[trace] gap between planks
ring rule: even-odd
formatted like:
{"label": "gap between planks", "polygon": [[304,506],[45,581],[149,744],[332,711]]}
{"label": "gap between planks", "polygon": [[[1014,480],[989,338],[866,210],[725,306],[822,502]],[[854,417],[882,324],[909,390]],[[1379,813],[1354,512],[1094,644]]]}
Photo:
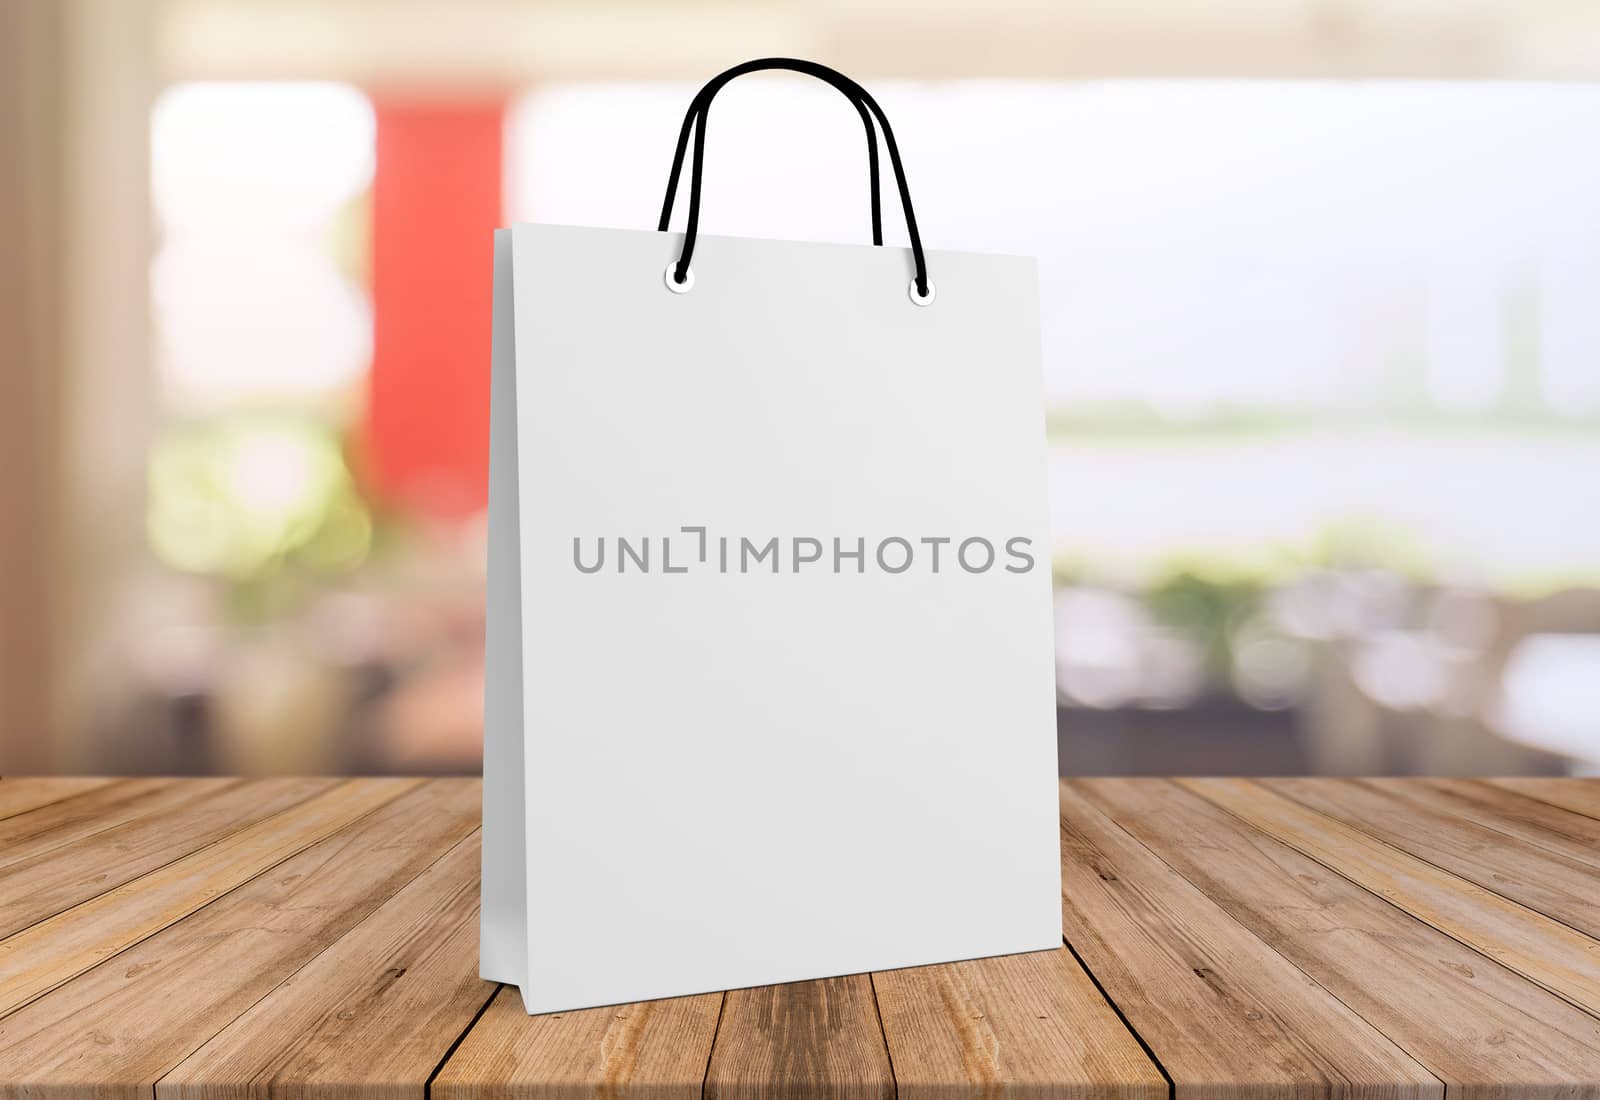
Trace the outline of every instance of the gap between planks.
{"label": "gap between planks", "polygon": [[1600,1018],[1600,942],[1570,927],[1248,779],[1178,779],[1173,781],[1380,897],[1400,909]]}
{"label": "gap between planks", "polygon": [[113,779],[101,777],[67,778],[26,778],[11,777],[0,780],[0,820],[64,800],[112,783]]}
{"label": "gap between planks", "polygon": [[1282,779],[1261,781],[1261,785],[1431,865],[1594,938],[1600,930],[1600,877],[1589,862],[1460,815],[1457,808],[1422,786],[1399,786],[1379,780],[1328,780]]}
{"label": "gap between planks", "polygon": [[1204,1099],[1273,1093],[1329,1097],[1354,1088],[1373,1098],[1439,1100],[1444,1090],[1439,1078],[1294,962],[1279,952],[1128,831],[1122,823],[1064,784],[1061,793],[1063,854],[1063,917],[1066,939],[1170,1080],[1176,1095]]}
{"label": "gap between planks", "polygon": [[419,785],[420,781],[354,780],[338,785],[227,834],[140,875],[0,939],[0,1017],[185,918],[280,863]]}
{"label": "gap between planks", "polygon": [[261,1081],[271,1081],[275,1089],[299,1094],[350,1089],[385,1093],[426,1086],[490,1003],[497,986],[477,977],[479,831],[474,827],[341,935],[312,956],[168,1072],[156,1083],[156,1100],[246,1100]]}
{"label": "gap between planks", "polygon": [[[479,809],[475,781],[435,780],[407,785],[403,793],[201,909],[124,952],[114,965],[96,967],[0,1021],[0,1097],[21,1099],[73,1088],[95,1097],[151,1098],[156,1081],[328,950],[477,831]],[[476,906],[475,866],[456,869],[454,912],[465,922],[464,905]],[[432,1060],[417,1072],[415,1087],[419,1096]],[[420,950],[427,956],[433,939],[423,935]],[[412,987],[425,984],[426,966]],[[434,881],[435,892],[452,884]],[[348,949],[361,950],[359,937]]]}
{"label": "gap between planks", "polygon": [[[875,1025],[871,1030],[888,1070],[887,1076],[891,1090],[897,1088],[907,1096],[917,1095],[921,1086],[915,1077],[916,1053],[902,1055],[901,1049],[914,1050],[915,1045],[902,1038],[906,1034],[916,1034],[926,1025],[916,1020],[895,1019],[902,1006],[897,1006],[895,986],[900,976],[912,981],[931,980],[936,991],[931,999],[920,987],[914,995],[907,995],[907,1002],[914,1012],[924,1012],[923,1005],[932,1005],[943,998],[954,996],[956,1004],[974,1005],[976,1009],[952,1012],[932,1011],[931,1018],[936,1026],[947,1029],[942,1038],[927,1045],[938,1053],[950,1050],[984,1051],[992,1042],[998,1042],[1002,1053],[1010,1049],[1001,1028],[1003,1012],[985,1011],[981,998],[993,996],[1004,1002],[1014,1003],[1016,999],[1012,992],[1013,986],[1002,982],[992,990],[985,990],[984,985],[995,981],[993,973],[999,960],[979,960],[969,964],[950,964],[907,971],[883,972],[865,977],[870,1013],[858,1013],[862,1020]],[[503,1040],[513,1049],[526,1047],[528,1021],[546,1019],[538,1017],[531,1018],[523,1014],[514,989],[503,987],[497,990],[486,985],[481,1002],[477,1003],[475,1012],[454,1035],[444,1051],[417,1071],[417,1088],[425,1092],[439,1091],[439,1100],[450,1100],[452,1088],[458,1100],[465,1100],[467,1094],[493,1082],[462,1071],[471,1069],[471,1055],[475,1052],[495,1056],[494,1030],[498,1025],[504,1028]],[[716,1092],[725,1097],[763,1091],[761,1086],[796,1085],[794,1080],[771,1075],[754,1074],[752,1078],[759,1086],[753,1090],[745,1090],[736,1067],[720,1067],[727,1071],[716,1077],[712,1073],[723,1026],[728,1025],[737,1029],[739,1012],[736,1008],[730,1017],[731,995],[712,994],[705,995],[709,1003],[706,1007],[715,1011],[701,1018],[701,1027],[709,1022],[709,1033],[705,1035],[704,1044],[697,1038],[687,1043],[694,1057],[686,1064],[688,1068],[681,1076],[685,1089],[684,1096]],[[1173,1089],[1173,1078],[1165,1074],[1163,1067],[1151,1056],[1152,1052],[1143,1033],[1133,1026],[1134,1022],[1110,996],[1106,995],[1097,975],[1064,950],[1057,953],[1040,953],[1036,955],[1001,957],[1016,960],[1064,958],[1069,969],[1081,975],[1081,980],[1091,987],[1092,1001],[1103,1005],[1102,1012],[1112,1020],[1117,1035],[1132,1046],[1139,1062],[1147,1065],[1152,1079],[1135,1083],[1138,1089],[1148,1090],[1136,1094],[1151,1099],[1169,1096]],[[977,1072],[967,1071],[966,1081],[955,1080],[950,1074],[938,1074],[928,1079],[926,1092],[950,1095],[957,1090],[973,1094],[1005,1090],[1008,1095],[1030,1095],[1025,1082],[1007,1075],[1011,1067],[1001,1063],[993,1063],[985,1067],[980,1059]],[[610,1050],[613,1060],[610,1064],[610,1081],[627,1091],[626,1085],[643,1083],[627,1078],[625,1071],[617,1076],[626,1066],[630,1048],[636,1055],[639,1048],[636,1042],[630,1047],[628,1042],[641,1039],[648,1021],[641,1022],[639,1013],[632,1014],[633,1023],[618,1023],[620,1010],[589,1010],[609,1015],[593,1019],[601,1037],[615,1036],[625,1041],[606,1046],[606,1038],[601,1038],[594,1049]],[[279,975],[276,984],[257,994],[256,999],[236,1008],[219,1006],[213,1014],[223,1018],[223,1023],[214,1025],[213,1034],[229,1026],[263,1002],[278,995],[285,985],[297,979],[303,971],[306,975],[304,982],[317,972],[316,964],[326,953],[335,949],[353,930],[347,928],[286,976]],[[170,954],[180,941],[198,947],[201,942],[202,929],[198,923],[191,931],[182,931],[191,919],[186,917],[145,942],[152,950],[145,950],[143,944],[129,949],[130,970],[154,964],[146,961],[145,957],[158,958],[162,953],[157,944],[158,940],[171,939]],[[77,993],[72,992],[75,981],[49,995],[51,1002],[60,1001],[64,1011],[69,1000],[75,1008],[75,1015],[66,1018],[81,1019],[86,1027],[99,1017],[109,1023],[111,1016],[98,1015],[100,1007],[92,991],[86,987]],[[758,1052],[772,1064],[781,1064],[781,1059],[795,1052],[785,1039],[758,1036]],[[1259,832],[1273,843],[1284,846],[1285,851],[1294,851],[1309,862],[1316,858],[1275,836],[1268,830],[1242,823],[1243,819],[1219,806],[1216,811],[1241,822],[1241,828]],[[672,1002],[652,1002],[642,1006],[623,1006],[624,1009],[649,1009],[647,1015],[654,1014],[659,1007],[695,999],[687,998]],[[1371,889],[1334,867],[1329,869],[1338,872],[1338,882],[1349,882],[1352,888],[1366,893]],[[815,1001],[800,996],[801,1017],[815,1019]],[[594,1080],[581,1074],[572,1083],[580,1089],[587,1087],[593,1096]],[[504,1090],[499,1094],[505,1097],[528,1095],[559,1095],[553,1091],[522,1093]],[[150,1033],[146,1041],[153,1044],[176,1041],[156,1033]],[[1428,930],[1431,935],[1448,936],[1443,930],[1434,930],[1419,919],[1418,930]],[[1205,890],[1200,888],[1190,875],[1187,880],[1196,887],[1196,892],[1209,898],[1213,904],[1220,904]],[[373,927],[367,923],[376,915],[370,911],[354,928]],[[1385,897],[1385,901],[1399,912],[1411,914],[1391,898]],[[1120,829],[1127,833],[1128,826],[1111,815],[1105,815]],[[268,884],[258,879],[251,881],[271,890],[279,889],[277,883]],[[1026,1025],[1026,1014],[1021,1014],[1009,1025]],[[1367,836],[1367,842],[1381,848],[1392,847]],[[226,922],[239,925],[239,931],[246,931],[248,924],[238,924],[242,917]],[[412,884],[426,872],[425,868],[406,881]],[[207,925],[220,923],[197,916],[192,918]],[[1302,806],[1302,810],[1314,817],[1327,817]],[[864,1043],[869,1033],[863,1023],[860,1035]],[[769,1056],[775,1050],[780,1053],[779,1061],[774,1063]],[[1186,1092],[1196,1087],[1192,1080],[1183,1084]],[[102,967],[90,973],[106,972],[105,977],[110,977],[109,968]],[[1042,1075],[1053,1080],[1060,1076],[1053,1071]],[[1059,994],[1060,987],[1046,984],[1045,991],[1054,990]],[[387,902],[382,901],[374,903],[381,908],[394,900],[392,895]],[[836,1000],[842,1004],[849,999],[842,993]],[[561,1016],[576,1017],[577,1013],[557,1014],[557,1021]],[[657,1039],[673,1033],[669,1030],[658,1034]],[[262,1008],[260,1014],[270,1015],[268,1008]],[[0,1030],[10,1021],[0,1020]],[[1138,839],[1129,833],[1129,839],[1139,844]],[[1185,878],[1180,869],[1174,872],[1180,878]],[[1251,926],[1241,919],[1240,924],[1247,929]],[[4,1072],[0,1072],[0,1081],[9,1075]],[[1133,1012],[1139,1012],[1139,1005],[1133,1004]],[[872,1086],[874,1081],[856,1082]],[[1094,1095],[1110,1095],[1105,1090]],[[1285,958],[1286,962],[1293,964],[1295,959]],[[147,1085],[144,1097],[151,1095]],[[1270,950],[1275,946],[1270,943],[1264,943]],[[1317,860],[1318,867],[1328,865]],[[29,1008],[30,1016],[38,1015]],[[866,1042],[863,1050],[872,1045]],[[1211,800],[1205,805],[1216,805]],[[975,1020],[985,1021],[980,1026]],[[354,951],[353,945],[345,950]],[[396,888],[402,892],[406,887]]]}
{"label": "gap between planks", "polygon": [[[1443,1080],[1450,1094],[1462,1100],[1505,1100],[1507,1093],[1539,1094],[1553,1082],[1568,1082],[1567,1097],[1600,1097],[1600,1026],[1583,1010],[1468,947],[1216,805],[1167,781],[1095,778],[1072,786],[1215,902]],[[1417,1004],[1432,1006],[1429,1012],[1414,1011]]]}

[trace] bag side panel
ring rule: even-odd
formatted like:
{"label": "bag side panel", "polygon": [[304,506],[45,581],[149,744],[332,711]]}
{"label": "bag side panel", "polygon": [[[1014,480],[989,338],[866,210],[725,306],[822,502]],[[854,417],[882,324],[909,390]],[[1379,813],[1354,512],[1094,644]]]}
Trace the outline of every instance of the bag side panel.
{"label": "bag side panel", "polygon": [[485,675],[482,860],[480,924],[480,977],[521,986],[527,975],[527,886],[522,660],[520,520],[514,305],[514,269],[511,231],[496,230],[494,242],[494,291],[490,441],[490,464]]}

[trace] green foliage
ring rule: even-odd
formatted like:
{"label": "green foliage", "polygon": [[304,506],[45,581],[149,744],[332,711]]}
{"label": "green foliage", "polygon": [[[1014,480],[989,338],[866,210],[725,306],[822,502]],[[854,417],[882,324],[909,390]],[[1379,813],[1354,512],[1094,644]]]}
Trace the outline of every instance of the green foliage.
{"label": "green foliage", "polygon": [[1259,581],[1244,578],[1216,579],[1182,570],[1165,577],[1144,592],[1144,601],[1153,619],[1191,642],[1199,649],[1208,676],[1215,680],[1226,680],[1233,666],[1232,643],[1239,629],[1260,612],[1266,591]]}
{"label": "green foliage", "polygon": [[235,608],[250,618],[267,612],[272,590],[287,581],[309,580],[347,573],[366,560],[373,541],[373,518],[357,490],[335,431],[314,418],[289,414],[228,414],[171,427],[155,442],[149,461],[147,531],[156,556],[176,569],[222,579],[230,585]]}

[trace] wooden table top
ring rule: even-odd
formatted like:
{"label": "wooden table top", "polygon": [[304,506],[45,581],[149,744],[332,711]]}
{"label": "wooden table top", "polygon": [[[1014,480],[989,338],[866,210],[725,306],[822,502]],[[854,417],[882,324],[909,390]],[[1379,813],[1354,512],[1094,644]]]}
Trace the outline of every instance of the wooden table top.
{"label": "wooden table top", "polygon": [[479,782],[455,779],[7,779],[0,782],[0,1097],[209,1100],[237,1097],[519,1097],[962,1096],[1166,1098],[1471,1097],[1600,1098],[1600,780],[1089,780],[1062,784],[1063,946],[1061,950],[530,1018],[513,990],[477,979]]}

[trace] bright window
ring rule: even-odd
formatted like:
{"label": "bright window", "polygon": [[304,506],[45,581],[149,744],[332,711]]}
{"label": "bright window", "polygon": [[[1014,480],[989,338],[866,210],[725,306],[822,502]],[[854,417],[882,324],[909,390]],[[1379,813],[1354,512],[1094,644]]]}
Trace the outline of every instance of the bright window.
{"label": "bright window", "polygon": [[367,223],[364,205],[374,166],[374,117],[367,99],[350,86],[318,83],[202,83],[175,86],[159,98],[152,115],[152,189],[159,242],[152,269],[160,423],[150,458],[149,539],[159,558],[178,569],[249,584],[289,561],[316,571],[345,569],[365,556],[371,525],[344,459],[343,438],[355,414],[371,353],[371,312],[365,281]]}

